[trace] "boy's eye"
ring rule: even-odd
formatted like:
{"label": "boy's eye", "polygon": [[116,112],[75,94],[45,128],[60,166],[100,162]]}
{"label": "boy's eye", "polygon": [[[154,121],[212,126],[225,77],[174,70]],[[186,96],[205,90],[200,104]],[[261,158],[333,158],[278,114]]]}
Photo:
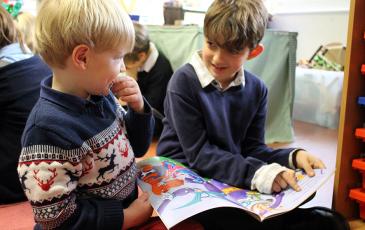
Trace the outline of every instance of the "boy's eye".
{"label": "boy's eye", "polygon": [[216,44],[210,41],[207,41],[208,46],[211,48],[215,48],[218,46]]}
{"label": "boy's eye", "polygon": [[238,55],[241,54],[241,51],[237,50],[232,50],[230,53],[234,55]]}

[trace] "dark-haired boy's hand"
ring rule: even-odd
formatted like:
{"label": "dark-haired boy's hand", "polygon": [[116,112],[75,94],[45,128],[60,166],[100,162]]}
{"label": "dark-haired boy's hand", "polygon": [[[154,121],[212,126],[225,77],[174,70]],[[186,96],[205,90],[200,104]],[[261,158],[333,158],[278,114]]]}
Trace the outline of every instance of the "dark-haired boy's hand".
{"label": "dark-haired boy's hand", "polygon": [[300,191],[301,189],[297,182],[295,175],[295,171],[290,169],[288,169],[278,174],[274,180],[272,187],[272,191],[277,193],[285,189],[289,186],[296,191]]}
{"label": "dark-haired boy's hand", "polygon": [[297,167],[304,170],[305,171],[307,175],[311,176],[311,177],[315,175],[314,170],[312,169],[317,169],[315,168],[321,169],[325,168],[325,164],[318,158],[317,157],[310,154],[307,151],[303,150],[299,150],[296,156]]}
{"label": "dark-haired boy's hand", "polygon": [[137,82],[131,77],[127,76],[118,76],[116,80],[115,80],[111,89],[114,94],[118,98],[123,101],[132,109],[136,112],[141,113],[144,111],[144,101]]}

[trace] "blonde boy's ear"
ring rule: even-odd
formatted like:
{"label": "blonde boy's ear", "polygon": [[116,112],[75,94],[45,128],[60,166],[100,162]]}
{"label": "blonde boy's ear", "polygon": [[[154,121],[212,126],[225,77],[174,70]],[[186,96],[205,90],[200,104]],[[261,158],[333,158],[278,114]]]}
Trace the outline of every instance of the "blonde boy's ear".
{"label": "blonde boy's ear", "polygon": [[73,62],[75,66],[83,70],[86,70],[87,68],[88,56],[88,52],[90,52],[90,48],[88,46],[84,45],[77,45],[73,50],[71,58],[72,58],[72,62]]}
{"label": "blonde boy's ear", "polygon": [[249,60],[254,58],[260,55],[264,50],[264,45],[260,43],[255,47],[255,48],[251,50],[249,54],[247,59]]}

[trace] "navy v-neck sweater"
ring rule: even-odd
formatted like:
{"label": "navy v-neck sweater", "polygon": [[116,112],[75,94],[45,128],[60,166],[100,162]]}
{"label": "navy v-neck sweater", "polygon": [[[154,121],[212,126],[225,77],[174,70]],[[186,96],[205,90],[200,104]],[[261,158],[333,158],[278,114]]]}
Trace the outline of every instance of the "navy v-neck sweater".
{"label": "navy v-neck sweater", "polygon": [[203,176],[215,179],[234,186],[250,189],[253,176],[258,169],[265,164],[276,162],[289,168],[289,154],[294,149],[278,149],[274,150],[266,146],[264,141],[265,123],[267,107],[267,97],[268,91],[262,80],[247,71],[244,72],[245,80],[245,85],[234,86],[224,91],[219,90],[211,84],[203,88],[192,65],[186,64],[174,73],[169,83],[164,105],[166,117],[163,121],[164,126],[157,149],[157,155],[172,158],[195,170]]}

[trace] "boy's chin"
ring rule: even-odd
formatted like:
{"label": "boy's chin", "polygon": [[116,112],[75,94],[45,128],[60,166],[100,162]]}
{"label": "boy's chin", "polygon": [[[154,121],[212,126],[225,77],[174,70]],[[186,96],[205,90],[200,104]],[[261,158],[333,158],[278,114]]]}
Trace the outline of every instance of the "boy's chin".
{"label": "boy's chin", "polygon": [[106,89],[105,89],[97,94],[101,96],[105,96],[109,95],[110,91],[110,89],[108,88]]}

